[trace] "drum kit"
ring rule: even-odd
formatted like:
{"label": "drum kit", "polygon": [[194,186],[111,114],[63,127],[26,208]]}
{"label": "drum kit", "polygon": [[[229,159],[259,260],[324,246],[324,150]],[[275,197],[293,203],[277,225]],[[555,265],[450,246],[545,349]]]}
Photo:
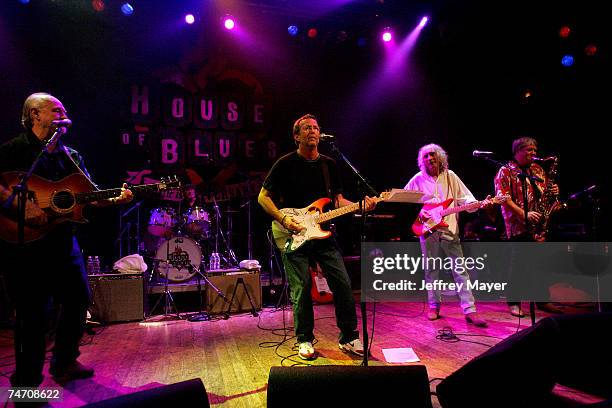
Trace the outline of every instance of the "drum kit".
{"label": "drum kit", "polygon": [[[231,247],[231,217],[235,211],[227,210],[222,212],[226,217],[227,232],[223,230],[222,213],[213,197],[212,216],[203,206],[194,206],[181,211],[168,206],[151,209],[147,230],[149,234],[147,253],[156,265],[154,272],[160,277],[175,283],[190,281],[201,269],[214,270],[219,270],[223,267],[238,267],[238,261]],[[219,260],[216,264],[212,261],[218,254]],[[211,264],[205,261],[210,258]]]}

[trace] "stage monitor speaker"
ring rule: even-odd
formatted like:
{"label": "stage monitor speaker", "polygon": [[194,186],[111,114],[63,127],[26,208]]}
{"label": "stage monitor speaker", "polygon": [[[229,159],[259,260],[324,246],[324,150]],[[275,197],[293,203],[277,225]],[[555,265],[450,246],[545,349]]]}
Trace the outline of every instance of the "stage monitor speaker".
{"label": "stage monitor speaker", "polygon": [[288,407],[311,407],[332,405],[332,401],[341,401],[341,406],[352,407],[377,407],[400,406],[419,408],[432,408],[427,370],[424,365],[398,366],[320,366],[271,367],[269,374],[267,396],[267,408]]}
{"label": "stage monitor speaker", "polygon": [[[261,310],[261,305],[262,293],[260,281],[260,273],[258,272],[229,274],[213,276],[207,276],[211,283],[221,291],[228,300],[231,300],[235,289],[235,294],[230,312],[240,312],[251,311],[251,305],[247,293],[247,289],[256,310]],[[227,311],[229,306],[217,292],[209,285],[206,286],[206,312],[213,314],[223,313]],[[240,279],[245,284],[239,283]]]}
{"label": "stage monitor speaker", "polygon": [[471,361],[439,383],[436,390],[439,402],[443,408],[477,407],[513,407],[552,406],[551,393],[556,382],[592,394],[610,398],[612,385],[608,371],[612,363],[612,352],[607,337],[603,335],[604,328],[612,326],[612,315],[607,313],[572,315],[549,317],[541,320],[535,325],[507,338]]}
{"label": "stage monitor speaker", "polygon": [[177,383],[125,395],[85,405],[83,408],[134,408],[167,407],[199,407],[206,408],[210,407],[206,391],[201,379],[197,378]]}
{"label": "stage monitor speaker", "polygon": [[104,323],[133,321],[142,320],[144,315],[143,305],[144,305],[143,273],[130,273],[128,274],[111,274],[89,275],[89,280],[92,297],[92,304],[90,311],[92,315],[92,319]]}

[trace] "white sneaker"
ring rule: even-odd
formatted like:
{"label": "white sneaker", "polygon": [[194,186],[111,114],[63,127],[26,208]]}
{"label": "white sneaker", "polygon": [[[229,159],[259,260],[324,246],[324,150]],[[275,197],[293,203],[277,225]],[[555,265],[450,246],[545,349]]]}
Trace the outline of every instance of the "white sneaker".
{"label": "white sneaker", "polygon": [[299,343],[298,354],[299,357],[304,360],[310,360],[314,359],[315,355],[315,350],[311,342],[301,342],[303,343]]}
{"label": "white sneaker", "polygon": [[350,342],[342,344],[340,342],[339,347],[342,351],[351,353],[355,354],[359,356],[363,356],[364,354],[364,348],[362,343],[359,338],[356,339]]}

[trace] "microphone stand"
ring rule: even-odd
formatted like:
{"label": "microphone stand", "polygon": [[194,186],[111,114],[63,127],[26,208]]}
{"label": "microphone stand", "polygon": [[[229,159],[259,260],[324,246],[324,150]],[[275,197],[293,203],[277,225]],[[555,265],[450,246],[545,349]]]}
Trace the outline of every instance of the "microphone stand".
{"label": "microphone stand", "polygon": [[[329,143],[332,153],[348,166],[356,177],[358,181],[358,195],[361,215],[360,234],[360,243],[363,244],[366,238],[365,235],[366,213],[365,208],[365,196],[369,194],[377,196],[378,192],[374,189],[348,159],[338,148],[334,138],[327,141]],[[360,301],[360,307],[362,318],[362,328],[364,343],[364,353],[362,363],[363,366],[368,366],[368,361],[369,341],[367,327],[367,302],[363,301],[363,295]]]}
{"label": "microphone stand", "polygon": [[[530,236],[531,228],[528,217],[529,208],[528,203],[527,179],[537,182],[541,182],[545,181],[536,176],[531,175],[523,171],[509,167],[507,163],[501,162],[490,157],[483,156],[483,158],[501,167],[505,167],[514,173],[521,181],[523,205],[525,229],[527,236]],[[530,310],[530,317],[532,325],[535,325],[535,303],[532,299],[529,304]]]}
{"label": "microphone stand", "polygon": [[13,202],[17,197],[17,210],[18,244],[19,248],[23,248],[25,245],[25,229],[26,201],[28,198],[29,192],[27,186],[27,184],[43,155],[48,152],[48,149],[56,143],[61,135],[67,132],[65,127],[57,127],[52,135],[40,151],[27,172],[22,175],[19,183],[12,188],[13,192],[2,205],[4,208],[10,208]]}

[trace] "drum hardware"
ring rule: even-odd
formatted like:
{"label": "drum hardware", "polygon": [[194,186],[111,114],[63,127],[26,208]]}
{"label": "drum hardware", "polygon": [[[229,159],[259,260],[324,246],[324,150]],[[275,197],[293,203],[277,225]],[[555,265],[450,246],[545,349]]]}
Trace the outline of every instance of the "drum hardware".
{"label": "drum hardware", "polygon": [[209,321],[210,317],[209,313],[203,310],[202,297],[203,299],[203,292],[201,282],[201,280],[204,280],[204,287],[209,286],[222,298],[225,303],[229,304],[228,311],[222,315],[224,320],[229,319],[229,312],[230,312],[233,299],[232,295],[232,301],[228,300],[222,291],[217,287],[199,270],[196,272],[199,303],[199,311],[191,315],[186,319],[191,322]]}
{"label": "drum hardware", "polygon": [[[215,212],[215,232],[214,241],[215,253],[219,253],[221,255],[226,266],[238,266],[238,261],[235,254],[233,250],[230,246],[227,236],[227,232],[223,231],[223,228],[221,224],[221,213],[218,205],[214,195],[212,195],[213,205]],[[222,255],[219,250],[219,239],[221,238],[226,249],[226,256]],[[228,226],[231,227],[231,215],[228,219]]]}
{"label": "drum hardware", "polygon": [[[160,303],[163,298],[164,300],[164,318],[173,317],[180,319],[182,318],[179,313],[173,298],[172,293],[169,288],[170,275],[168,271],[168,267],[169,265],[168,260],[170,257],[170,240],[166,240],[166,256],[165,261],[166,265],[166,269],[164,284],[164,292],[160,296],[153,307],[150,312],[149,317],[152,316],[155,310]],[[157,262],[156,269],[158,269],[160,265],[162,260],[158,259],[153,259],[156,264]],[[171,316],[171,311],[173,307],[176,312],[176,316]]]}
{"label": "drum hardware", "polygon": [[[119,233],[115,243],[119,245],[119,258],[123,258],[124,254],[124,239],[127,241],[126,249],[127,255],[135,253],[140,253],[141,247],[140,218],[140,207],[145,200],[140,200],[132,205],[124,211],[119,211]],[[136,210],[135,223],[129,221],[124,224],[124,220],[133,210]],[[132,231],[135,224],[135,232]],[[127,236],[127,240],[123,237]]]}

